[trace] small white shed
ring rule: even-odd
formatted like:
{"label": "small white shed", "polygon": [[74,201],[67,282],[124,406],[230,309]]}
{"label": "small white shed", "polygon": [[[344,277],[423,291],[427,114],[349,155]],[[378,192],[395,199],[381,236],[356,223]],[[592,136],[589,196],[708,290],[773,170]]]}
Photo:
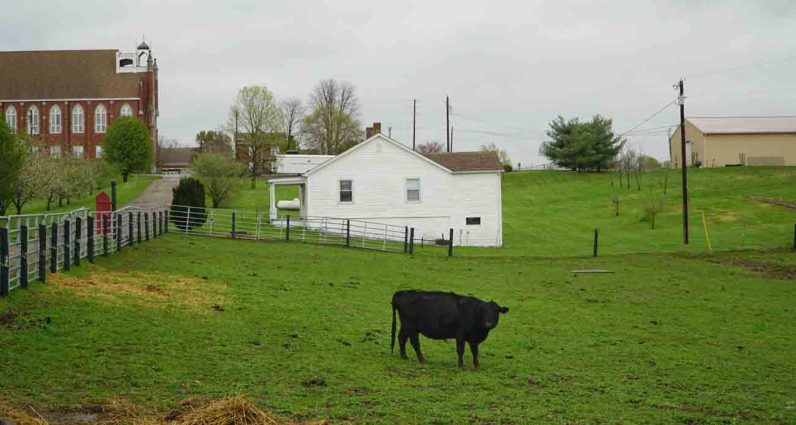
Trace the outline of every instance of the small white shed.
{"label": "small white shed", "polygon": [[382,223],[414,227],[416,239],[430,240],[449,237],[449,229],[454,229],[454,244],[464,246],[502,246],[501,176],[502,167],[496,154],[492,152],[468,152],[421,154],[382,134],[377,134],[345,152],[295,177],[268,180],[271,186],[271,217],[276,218],[274,185],[287,184],[300,186],[301,217],[330,217],[365,220]]}

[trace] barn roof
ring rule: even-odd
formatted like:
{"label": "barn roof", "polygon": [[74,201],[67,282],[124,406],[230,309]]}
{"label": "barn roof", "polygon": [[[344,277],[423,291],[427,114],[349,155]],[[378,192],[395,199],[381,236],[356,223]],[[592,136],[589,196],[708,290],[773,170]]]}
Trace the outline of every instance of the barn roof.
{"label": "barn roof", "polygon": [[691,117],[687,120],[705,134],[744,134],[767,133],[796,133],[796,116],[737,116],[733,117]]}
{"label": "barn roof", "polygon": [[502,170],[502,166],[496,152],[478,151],[476,152],[459,152],[437,153],[423,153],[422,155],[431,160],[455,172],[482,171],[489,171]]}
{"label": "barn roof", "polygon": [[158,161],[162,167],[188,167],[192,160],[194,154],[199,151],[195,148],[161,148],[158,152]]}
{"label": "barn roof", "polygon": [[74,99],[117,98],[139,98],[138,85],[141,74],[132,73],[116,74],[116,50],[64,50],[62,51],[10,51],[0,52],[0,99],[5,100]]}

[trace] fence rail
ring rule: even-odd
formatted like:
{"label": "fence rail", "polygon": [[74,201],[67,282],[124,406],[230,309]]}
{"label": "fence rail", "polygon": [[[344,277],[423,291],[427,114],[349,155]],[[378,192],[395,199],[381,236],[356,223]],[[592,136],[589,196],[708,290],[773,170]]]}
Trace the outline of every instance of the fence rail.
{"label": "fence rail", "polygon": [[112,212],[95,212],[85,209],[81,209],[66,213],[0,217],[0,297],[8,296],[10,291],[17,288],[26,288],[31,280],[45,281],[47,272],[55,273],[61,270],[68,270],[74,265],[79,265],[83,259],[93,262],[95,256],[102,255],[106,256],[127,246],[153,239],[168,230],[168,209],[164,207],[145,208],[128,207]]}

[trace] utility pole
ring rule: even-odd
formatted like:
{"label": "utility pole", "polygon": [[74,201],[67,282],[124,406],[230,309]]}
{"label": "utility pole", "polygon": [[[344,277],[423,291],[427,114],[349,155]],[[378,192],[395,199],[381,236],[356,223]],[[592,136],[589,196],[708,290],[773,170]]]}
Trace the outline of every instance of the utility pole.
{"label": "utility pole", "polygon": [[451,152],[450,139],[450,118],[449,120],[450,113],[449,96],[446,96],[446,135],[447,141],[446,146],[447,152]]}
{"label": "utility pole", "polygon": [[453,138],[454,128],[455,127],[451,126],[450,133],[450,150],[452,153],[453,149]]}
{"label": "utility pole", "polygon": [[235,120],[234,137],[233,135],[234,143],[234,147],[235,151],[234,156],[236,161],[239,161],[238,139],[238,111],[236,107],[234,112],[235,116]]}
{"label": "utility pole", "polygon": [[684,104],[684,83],[681,77],[677,85],[679,91],[678,102],[680,106],[680,126],[682,174],[682,186],[683,208],[683,243],[688,246],[689,242],[688,208],[687,170],[686,151],[685,121]]}
{"label": "utility pole", "polygon": [[412,143],[412,147],[413,151],[416,150],[416,104],[417,100],[413,98],[413,124]]}
{"label": "utility pole", "polygon": [[388,137],[392,138],[391,137],[391,131],[392,127],[390,126],[388,126]]}

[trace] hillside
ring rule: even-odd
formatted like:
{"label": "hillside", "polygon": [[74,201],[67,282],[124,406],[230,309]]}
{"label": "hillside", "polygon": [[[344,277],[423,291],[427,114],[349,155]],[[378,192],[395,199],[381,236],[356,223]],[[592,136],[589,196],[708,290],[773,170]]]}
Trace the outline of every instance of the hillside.
{"label": "hillside", "polygon": [[[617,173],[580,173],[561,171],[531,171],[504,174],[503,182],[504,250],[470,250],[470,252],[504,255],[563,256],[591,255],[594,228],[599,227],[600,254],[686,250],[701,252],[708,250],[702,218],[704,212],[713,250],[728,250],[779,247],[792,243],[796,210],[763,202],[761,198],[796,201],[796,168],[727,168],[723,169],[689,169],[691,247],[684,248],[682,242],[680,171],[656,171],[645,174],[642,179],[642,189],[638,190],[635,182],[631,177],[631,189],[619,188]],[[643,219],[642,200],[657,195],[663,196],[665,208],[657,217],[654,230]],[[616,193],[621,199],[619,217],[615,216],[612,197]],[[663,195],[663,183],[668,172],[668,194]]]}

